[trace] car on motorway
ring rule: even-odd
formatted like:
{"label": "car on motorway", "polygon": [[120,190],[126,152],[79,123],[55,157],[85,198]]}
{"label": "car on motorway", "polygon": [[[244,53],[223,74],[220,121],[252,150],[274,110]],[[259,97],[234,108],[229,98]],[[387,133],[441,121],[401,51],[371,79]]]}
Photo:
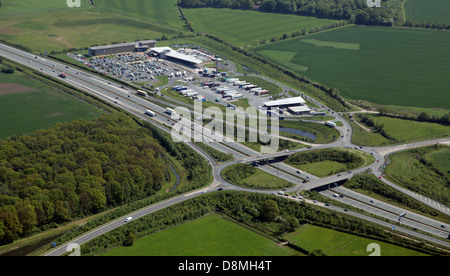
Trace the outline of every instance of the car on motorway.
{"label": "car on motorway", "polygon": [[132,220],[132,219],[131,215],[130,217],[127,217],[124,222],[128,222]]}

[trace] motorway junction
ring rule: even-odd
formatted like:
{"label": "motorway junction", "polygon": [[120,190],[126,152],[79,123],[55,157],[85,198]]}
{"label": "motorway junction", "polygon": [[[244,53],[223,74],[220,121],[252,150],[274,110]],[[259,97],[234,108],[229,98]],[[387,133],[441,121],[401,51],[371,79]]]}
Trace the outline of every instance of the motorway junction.
{"label": "motorway junction", "polygon": [[[335,111],[334,116],[344,124],[337,128],[342,135],[330,144],[310,144],[307,148],[263,154],[234,141],[216,141],[208,144],[218,150],[234,154],[235,160],[220,164],[189,140],[186,144],[203,156],[212,166],[214,179],[210,185],[199,190],[175,197],[142,209],[126,216],[136,219],[166,207],[203,194],[220,190],[234,190],[273,194],[275,196],[283,196],[288,200],[301,201],[331,209],[383,225],[389,227],[393,225],[384,219],[401,222],[402,226],[396,227],[396,231],[420,238],[443,246],[450,247],[450,243],[443,240],[449,237],[450,226],[385,203],[377,202],[370,198],[345,189],[340,185],[356,174],[369,171],[386,184],[429,206],[446,215],[450,215],[450,210],[448,206],[402,188],[383,177],[383,170],[389,155],[397,152],[438,143],[449,144],[450,138],[383,147],[360,147],[351,143],[352,126]],[[66,78],[60,78],[61,81],[80,89],[102,100],[118,107],[141,119],[150,122],[165,132],[171,133],[171,128],[177,121],[165,112],[166,107],[175,107],[185,103],[174,104],[174,101],[161,101],[157,102],[137,96],[137,89],[128,87],[108,81],[99,76],[77,68],[0,44],[0,55],[8,59],[50,76],[57,78],[60,71],[64,71]],[[278,161],[297,152],[307,151],[311,149],[324,149],[326,148],[356,148],[374,156],[377,161],[355,170],[320,178],[303,172],[299,174],[294,167]],[[231,165],[238,163],[254,164],[256,162],[263,165],[258,168],[274,175],[279,176],[293,183],[294,187],[287,189],[280,194],[280,191],[258,190],[236,186],[224,180],[220,172]],[[121,218],[110,222],[63,245],[60,245],[45,255],[63,255],[70,244],[81,244],[123,225],[126,218]],[[377,219],[372,216],[366,215],[314,201],[310,201],[299,196],[299,191],[317,189],[324,195],[354,206],[383,219]],[[158,115],[154,117],[145,116],[146,109],[155,111]],[[412,228],[420,229],[420,232],[408,230]]]}

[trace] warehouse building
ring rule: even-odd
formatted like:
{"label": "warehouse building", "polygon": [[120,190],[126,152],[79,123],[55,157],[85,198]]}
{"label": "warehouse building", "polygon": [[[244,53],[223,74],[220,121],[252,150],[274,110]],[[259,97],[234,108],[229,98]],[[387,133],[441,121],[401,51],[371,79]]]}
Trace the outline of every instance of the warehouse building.
{"label": "warehouse building", "polygon": [[146,41],[133,42],[114,44],[110,45],[98,46],[89,48],[89,56],[102,56],[128,52],[147,52],[150,48],[155,47],[157,41],[151,40],[144,40]]}
{"label": "warehouse building", "polygon": [[290,113],[294,115],[299,115],[308,114],[312,111],[311,110],[308,106],[304,105],[302,106],[295,106],[289,107],[287,108]]}
{"label": "warehouse building", "polygon": [[155,56],[159,58],[173,61],[186,65],[190,67],[196,67],[203,62],[201,59],[178,52],[169,47],[155,47],[150,49],[150,53]]}
{"label": "warehouse building", "polygon": [[271,110],[276,111],[281,109],[286,109],[292,114],[297,115],[308,114],[312,110],[307,106],[305,105],[306,101],[301,97],[291,97],[293,98],[288,98],[272,101],[264,102],[264,106],[267,110]]}

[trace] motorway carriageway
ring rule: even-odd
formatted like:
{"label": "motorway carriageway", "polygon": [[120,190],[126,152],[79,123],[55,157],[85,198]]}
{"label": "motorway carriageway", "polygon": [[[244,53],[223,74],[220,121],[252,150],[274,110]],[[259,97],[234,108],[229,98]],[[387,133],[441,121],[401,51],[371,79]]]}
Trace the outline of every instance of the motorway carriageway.
{"label": "motorway carriageway", "polygon": [[[0,55],[34,69],[48,75],[56,77],[62,72],[66,73],[68,78],[61,80],[66,82],[85,91],[92,93],[96,96],[126,110],[143,119],[149,120],[142,115],[146,109],[151,109],[164,117],[158,123],[171,127],[177,120],[169,117],[164,108],[147,100],[135,95],[128,90],[115,85],[108,81],[101,80],[94,76],[68,66],[15,49],[5,45],[0,45]],[[352,146],[347,137],[347,141],[341,140],[329,145],[321,145],[325,147],[331,147],[339,143],[342,145]],[[221,184],[230,184],[228,183],[222,183],[223,179],[219,178],[220,182],[217,179],[217,175],[221,173],[215,173],[215,179],[211,187],[216,187]],[[211,162],[211,158],[201,151],[197,146],[193,148]],[[194,196],[198,195],[197,191],[190,194]],[[243,145],[237,143],[242,151]],[[238,187],[234,187],[238,190],[244,190]],[[178,196],[174,201],[179,202]],[[186,195],[180,198],[186,199]],[[192,147],[192,143],[187,143]],[[380,168],[382,164],[377,167]],[[276,169],[281,171],[279,168]]]}

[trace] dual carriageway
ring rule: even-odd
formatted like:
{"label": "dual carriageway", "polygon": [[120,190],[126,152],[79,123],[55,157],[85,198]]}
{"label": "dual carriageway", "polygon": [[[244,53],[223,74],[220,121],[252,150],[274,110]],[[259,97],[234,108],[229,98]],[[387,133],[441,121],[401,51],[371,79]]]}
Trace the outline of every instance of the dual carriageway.
{"label": "dual carriageway", "polygon": [[[252,192],[273,193],[275,191],[267,191],[255,190],[236,186],[224,180],[220,172],[228,166],[238,163],[250,163],[272,160],[276,160],[258,168],[295,184],[295,187],[287,189],[286,193],[298,193],[303,190],[317,189],[323,187],[327,188],[321,194],[370,213],[382,219],[376,219],[371,216],[363,215],[346,209],[295,197],[286,197],[293,200],[302,201],[318,205],[390,227],[392,223],[384,220],[395,221],[399,220],[399,214],[408,213],[401,220],[401,224],[408,227],[396,226],[396,231],[419,237],[449,247],[449,243],[442,240],[450,236],[450,225],[445,224],[361,195],[335,184],[344,182],[354,175],[369,170],[386,184],[445,214],[450,215],[449,207],[404,189],[382,177],[382,170],[388,155],[403,150],[439,143],[450,143],[450,138],[384,147],[359,148],[361,150],[372,153],[378,161],[353,171],[329,176],[324,178],[318,178],[304,172],[299,173],[297,169],[277,160],[298,152],[314,149],[339,147],[344,148],[353,148],[357,146],[351,143],[351,127],[348,122],[335,113],[336,118],[343,122],[344,126],[338,128],[342,135],[332,143],[323,145],[312,145],[307,148],[263,154],[248,148],[238,142],[217,140],[207,144],[220,151],[233,154],[235,160],[222,164],[218,164],[200,148],[190,141],[185,141],[188,145],[201,155],[212,165],[214,180],[208,187],[158,203],[133,214],[134,219],[207,192],[217,191],[217,188]],[[171,131],[172,127],[179,122],[179,118],[171,116],[165,112],[167,107],[174,108],[183,105],[187,108],[193,109],[184,103],[178,102],[174,99],[164,100],[151,97],[144,98],[136,94],[136,89],[129,89],[91,73],[10,47],[0,44],[0,55],[13,61],[55,78],[62,72],[66,73],[66,78],[59,78],[63,82],[89,93],[142,119],[149,121],[167,133],[174,135]],[[81,244],[105,232],[124,225],[122,217],[73,241],[73,243]],[[59,255],[65,253],[65,246],[60,246],[47,255]],[[203,128],[193,127],[192,132],[202,135],[206,133]],[[150,109],[158,115],[151,118],[143,113]],[[436,237],[418,233],[407,228],[417,229]],[[213,137],[208,137],[206,141],[214,141]]]}

